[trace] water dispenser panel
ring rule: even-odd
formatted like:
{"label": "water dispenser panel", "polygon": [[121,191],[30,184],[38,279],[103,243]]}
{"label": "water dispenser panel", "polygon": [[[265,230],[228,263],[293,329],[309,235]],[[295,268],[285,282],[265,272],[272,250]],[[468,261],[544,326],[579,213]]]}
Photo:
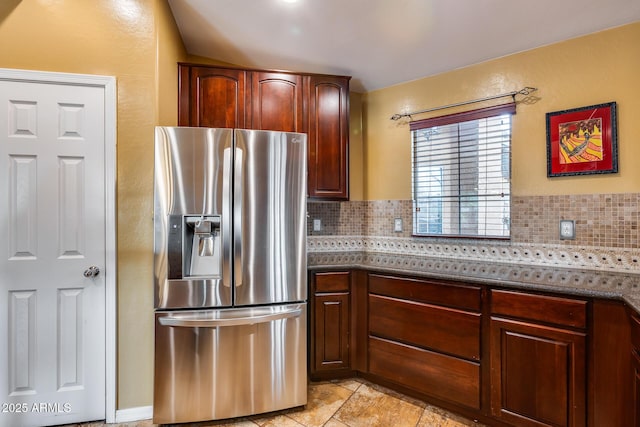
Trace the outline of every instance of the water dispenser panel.
{"label": "water dispenser panel", "polygon": [[186,226],[185,229],[184,251],[188,251],[185,257],[186,277],[208,277],[220,275],[221,259],[220,218],[216,216],[186,216],[185,221]]}

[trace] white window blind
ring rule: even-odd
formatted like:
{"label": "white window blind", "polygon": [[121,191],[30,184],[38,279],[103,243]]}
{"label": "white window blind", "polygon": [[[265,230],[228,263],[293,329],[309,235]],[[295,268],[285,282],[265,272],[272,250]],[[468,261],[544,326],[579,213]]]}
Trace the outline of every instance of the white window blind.
{"label": "white window blind", "polygon": [[411,122],[413,203],[414,207],[413,235],[505,238],[510,237],[510,167],[511,119],[515,111],[515,103],[511,103],[498,106]]}

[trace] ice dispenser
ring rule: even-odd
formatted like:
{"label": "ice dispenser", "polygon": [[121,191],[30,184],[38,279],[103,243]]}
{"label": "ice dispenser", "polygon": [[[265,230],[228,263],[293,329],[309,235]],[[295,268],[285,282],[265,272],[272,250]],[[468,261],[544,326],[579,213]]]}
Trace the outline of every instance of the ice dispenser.
{"label": "ice dispenser", "polygon": [[196,215],[192,216],[170,215],[169,221],[168,260],[169,279],[179,279],[191,277],[215,277],[220,275],[221,266],[220,216],[208,216]]}

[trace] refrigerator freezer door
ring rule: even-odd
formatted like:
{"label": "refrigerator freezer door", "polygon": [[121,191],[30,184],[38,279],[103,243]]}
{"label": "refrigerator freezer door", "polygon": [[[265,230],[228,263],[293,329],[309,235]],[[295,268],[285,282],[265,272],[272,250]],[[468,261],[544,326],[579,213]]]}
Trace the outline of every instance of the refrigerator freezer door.
{"label": "refrigerator freezer door", "polygon": [[224,307],[232,305],[231,236],[231,180],[233,140],[233,131],[229,129],[218,129],[179,127],[156,127],[155,138],[154,205],[154,256],[155,308],[170,308]]}
{"label": "refrigerator freezer door", "polygon": [[190,422],[236,417],[267,412],[304,405],[307,399],[306,352],[306,303],[288,305],[205,311],[157,312],[155,330],[154,424]]}
{"label": "refrigerator freezer door", "polygon": [[306,271],[306,193],[307,189],[306,156],[306,134],[264,131],[235,130],[236,141],[234,181],[234,260],[235,296],[234,305],[238,306],[303,301],[307,299]]}

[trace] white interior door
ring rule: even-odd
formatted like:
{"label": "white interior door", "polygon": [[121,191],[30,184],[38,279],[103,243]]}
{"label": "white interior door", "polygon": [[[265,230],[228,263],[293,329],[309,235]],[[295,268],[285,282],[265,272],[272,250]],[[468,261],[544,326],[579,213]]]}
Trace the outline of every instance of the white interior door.
{"label": "white interior door", "polygon": [[[105,419],[105,105],[104,87],[21,81],[0,81],[0,406],[0,426],[37,426]],[[90,278],[83,274],[92,266],[101,271]]]}

